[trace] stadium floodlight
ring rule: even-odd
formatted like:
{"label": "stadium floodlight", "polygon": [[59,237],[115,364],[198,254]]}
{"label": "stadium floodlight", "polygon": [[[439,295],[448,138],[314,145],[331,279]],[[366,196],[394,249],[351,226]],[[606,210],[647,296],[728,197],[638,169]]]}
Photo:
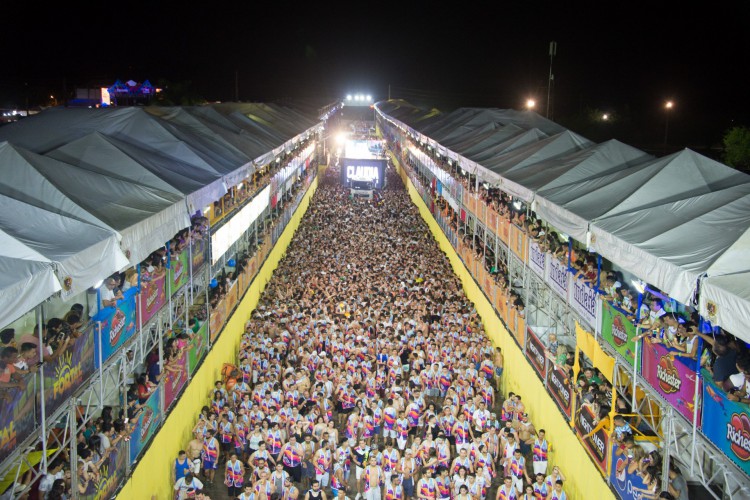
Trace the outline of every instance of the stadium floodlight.
{"label": "stadium floodlight", "polygon": [[352,99],[352,95],[348,94],[346,97],[347,102],[348,101],[351,101]]}
{"label": "stadium floodlight", "polygon": [[368,102],[372,101],[372,97],[371,95],[367,95],[366,98],[366,99]]}
{"label": "stadium floodlight", "polygon": [[344,132],[340,132],[335,136],[337,143],[342,144],[346,142],[347,138],[347,134]]}

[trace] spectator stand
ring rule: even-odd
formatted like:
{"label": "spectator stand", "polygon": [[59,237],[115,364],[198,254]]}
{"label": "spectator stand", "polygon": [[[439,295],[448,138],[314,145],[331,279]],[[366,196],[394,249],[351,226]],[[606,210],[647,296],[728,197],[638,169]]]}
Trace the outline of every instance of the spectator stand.
{"label": "spectator stand", "polygon": [[[497,297],[497,287],[482,285],[485,268],[476,263],[492,253],[493,246],[498,249],[502,244],[506,251],[507,280],[512,284],[522,284],[520,300],[539,324],[548,327],[537,317],[544,316],[556,319],[564,337],[574,338],[574,324],[576,320],[593,332],[608,356],[616,360],[611,378],[621,398],[626,396],[642,421],[646,422],[660,439],[665,455],[688,448],[693,449],[690,470],[707,487],[719,484],[730,495],[739,493],[743,486],[738,480],[743,474],[697,433],[698,421],[696,397],[681,397],[671,401],[642,375],[634,356],[644,348],[636,348],[637,331],[617,332],[617,342],[612,332],[612,324],[600,328],[603,302],[614,312],[619,307],[601,299],[609,285],[602,271],[617,268],[596,254],[588,256],[572,237],[539,241],[540,228],[550,235],[555,230],[550,225],[536,220],[529,206],[509,195],[501,195],[497,213],[506,213],[508,231],[500,230],[494,209],[477,207],[492,190],[473,173],[463,163],[460,167],[447,159],[451,153],[397,120],[380,114],[379,126],[391,143],[403,152],[404,163],[412,167],[406,171],[428,206],[445,207],[448,203],[436,195],[446,188],[436,189],[437,177],[452,171],[464,189],[462,198],[456,201],[459,226],[456,232],[462,236],[456,248],[477,282],[489,298]],[[620,311],[628,321],[619,320],[617,326],[639,325],[641,305],[647,297],[663,295],[653,286],[647,292],[644,285],[631,311]],[[508,311],[496,306],[498,312],[528,354],[530,336],[519,340],[518,328]],[[546,315],[533,312],[532,307],[547,308]],[[694,413],[676,410],[679,405],[691,409]],[[497,231],[487,230],[488,219]],[[669,348],[667,354],[674,356],[677,349]],[[678,304],[683,314],[688,309]],[[685,418],[668,418],[678,414]],[[685,376],[696,378],[688,371]],[[618,314],[609,313],[610,319]],[[695,446],[687,444],[691,439]],[[669,461],[665,459],[665,471]]]}

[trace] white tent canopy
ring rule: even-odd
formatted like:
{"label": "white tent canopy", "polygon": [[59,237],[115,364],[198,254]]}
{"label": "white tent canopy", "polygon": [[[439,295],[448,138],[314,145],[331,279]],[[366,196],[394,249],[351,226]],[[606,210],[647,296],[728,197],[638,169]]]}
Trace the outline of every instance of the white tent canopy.
{"label": "white tent canopy", "polygon": [[[379,111],[422,140],[431,142],[444,136],[464,168],[476,174],[478,179],[492,182],[508,193],[532,203],[532,207],[540,218],[578,241],[591,243],[590,247],[619,266],[654,285],[680,302],[692,303],[696,291],[700,292],[699,312],[715,324],[750,342],[750,244],[750,176],[688,150],[657,159],[614,140],[597,145],[570,132],[550,131],[543,120],[524,119],[525,112],[496,113],[492,110],[485,113],[465,109],[441,116],[433,110],[421,111],[400,101],[377,104]],[[503,137],[503,130],[513,124],[524,130]],[[550,136],[527,136],[537,126]],[[451,133],[450,120],[462,133]],[[528,140],[520,145],[513,144],[525,136]],[[472,126],[477,133],[472,140]]]}

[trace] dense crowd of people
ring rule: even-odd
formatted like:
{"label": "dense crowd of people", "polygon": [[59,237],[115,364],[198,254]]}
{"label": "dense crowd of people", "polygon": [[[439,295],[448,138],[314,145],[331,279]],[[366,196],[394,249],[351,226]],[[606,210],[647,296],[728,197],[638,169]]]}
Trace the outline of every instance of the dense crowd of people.
{"label": "dense crowd of people", "polygon": [[504,401],[499,392],[503,356],[492,345],[473,306],[392,168],[388,185],[377,203],[352,198],[339,184],[338,172],[327,171],[304,220],[244,330],[238,363],[227,366],[224,379],[218,381],[194,427],[195,436],[175,462],[175,492],[185,498],[190,490],[215,492],[213,484],[223,482],[230,498],[261,500],[327,497],[374,500],[411,498],[427,500],[509,498],[565,498],[562,471],[546,463],[550,446],[543,430],[533,428],[519,395],[509,394]]}

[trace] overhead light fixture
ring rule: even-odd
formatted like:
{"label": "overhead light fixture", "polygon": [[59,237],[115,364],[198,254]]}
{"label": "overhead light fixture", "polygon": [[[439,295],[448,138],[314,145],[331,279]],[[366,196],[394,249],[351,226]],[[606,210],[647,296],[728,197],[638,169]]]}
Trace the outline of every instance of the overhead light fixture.
{"label": "overhead light fixture", "polygon": [[630,280],[632,284],[638,292],[639,294],[643,294],[645,292],[646,288],[646,283],[643,281],[638,279],[637,279]]}

